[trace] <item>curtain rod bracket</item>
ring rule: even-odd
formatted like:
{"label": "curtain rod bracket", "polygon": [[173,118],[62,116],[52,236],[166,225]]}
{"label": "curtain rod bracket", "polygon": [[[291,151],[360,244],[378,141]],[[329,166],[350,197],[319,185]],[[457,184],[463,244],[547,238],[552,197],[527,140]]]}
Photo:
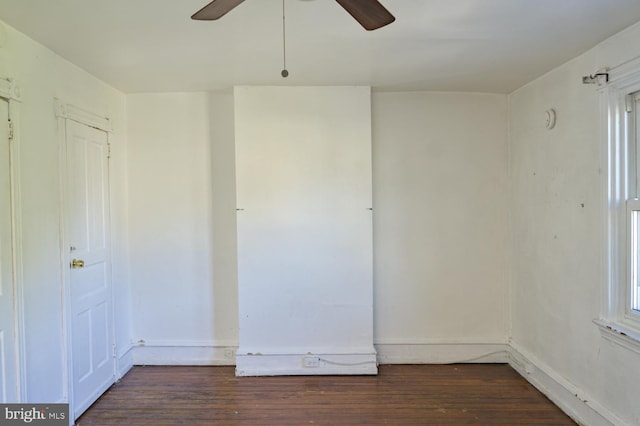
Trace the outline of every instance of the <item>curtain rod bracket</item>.
{"label": "curtain rod bracket", "polygon": [[596,84],[601,85],[609,82],[609,73],[607,72],[599,72],[597,73],[592,75],[584,76],[582,78],[582,83],[585,84]]}

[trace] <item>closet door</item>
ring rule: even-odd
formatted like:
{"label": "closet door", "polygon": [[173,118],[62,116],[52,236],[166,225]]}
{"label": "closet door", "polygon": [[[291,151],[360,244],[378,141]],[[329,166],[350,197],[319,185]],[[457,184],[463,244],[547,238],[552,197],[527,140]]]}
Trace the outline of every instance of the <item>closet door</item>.
{"label": "closet door", "polygon": [[237,375],[284,374],[375,374],[376,366],[373,346],[372,281],[372,210],[370,90],[362,87],[238,87],[235,91],[235,99],[240,347],[237,354]]}
{"label": "closet door", "polygon": [[107,132],[67,118],[65,125],[66,135],[65,147],[67,156],[66,167],[66,241],[68,245],[65,264],[69,269],[69,306],[72,371],[72,405],[73,413],[76,419],[115,382],[115,366],[110,255],[109,199],[109,149]]}

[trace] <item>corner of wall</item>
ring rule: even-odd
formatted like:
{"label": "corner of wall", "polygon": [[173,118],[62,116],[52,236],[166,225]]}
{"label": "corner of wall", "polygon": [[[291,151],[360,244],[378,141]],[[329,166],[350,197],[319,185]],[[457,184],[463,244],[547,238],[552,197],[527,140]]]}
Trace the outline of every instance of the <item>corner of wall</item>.
{"label": "corner of wall", "polygon": [[509,365],[574,420],[578,423],[586,425],[621,426],[626,424],[620,418],[597,402],[550,367],[538,359],[532,354],[516,343],[511,342],[509,353]]}

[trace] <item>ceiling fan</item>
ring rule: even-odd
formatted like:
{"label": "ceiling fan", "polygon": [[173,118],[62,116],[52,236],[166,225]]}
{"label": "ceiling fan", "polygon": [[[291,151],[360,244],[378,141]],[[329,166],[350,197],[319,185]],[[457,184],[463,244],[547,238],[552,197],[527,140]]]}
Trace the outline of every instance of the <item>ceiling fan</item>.
{"label": "ceiling fan", "polygon": [[[374,30],[389,24],[395,21],[395,17],[381,4],[376,0],[335,0],[367,30]],[[195,20],[216,20],[228,13],[245,0],[213,0],[193,15],[190,17]]]}

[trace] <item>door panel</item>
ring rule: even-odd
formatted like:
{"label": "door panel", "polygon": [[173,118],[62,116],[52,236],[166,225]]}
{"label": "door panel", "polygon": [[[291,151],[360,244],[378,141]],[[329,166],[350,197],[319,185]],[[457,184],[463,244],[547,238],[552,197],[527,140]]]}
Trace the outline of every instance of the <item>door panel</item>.
{"label": "door panel", "polygon": [[[110,276],[108,210],[108,142],[106,133],[67,119],[66,123],[67,141],[67,170],[68,176],[67,199],[67,229],[69,276],[71,303],[71,331],[73,372],[73,391],[74,413],[77,417],[101,395],[115,380],[115,360],[113,356],[113,344]],[[73,260],[83,262],[74,265]]]}
{"label": "door panel", "polygon": [[17,373],[15,335],[15,312],[13,278],[12,220],[11,201],[11,190],[10,155],[8,133],[8,103],[0,98],[0,402],[7,403],[17,401]]}

